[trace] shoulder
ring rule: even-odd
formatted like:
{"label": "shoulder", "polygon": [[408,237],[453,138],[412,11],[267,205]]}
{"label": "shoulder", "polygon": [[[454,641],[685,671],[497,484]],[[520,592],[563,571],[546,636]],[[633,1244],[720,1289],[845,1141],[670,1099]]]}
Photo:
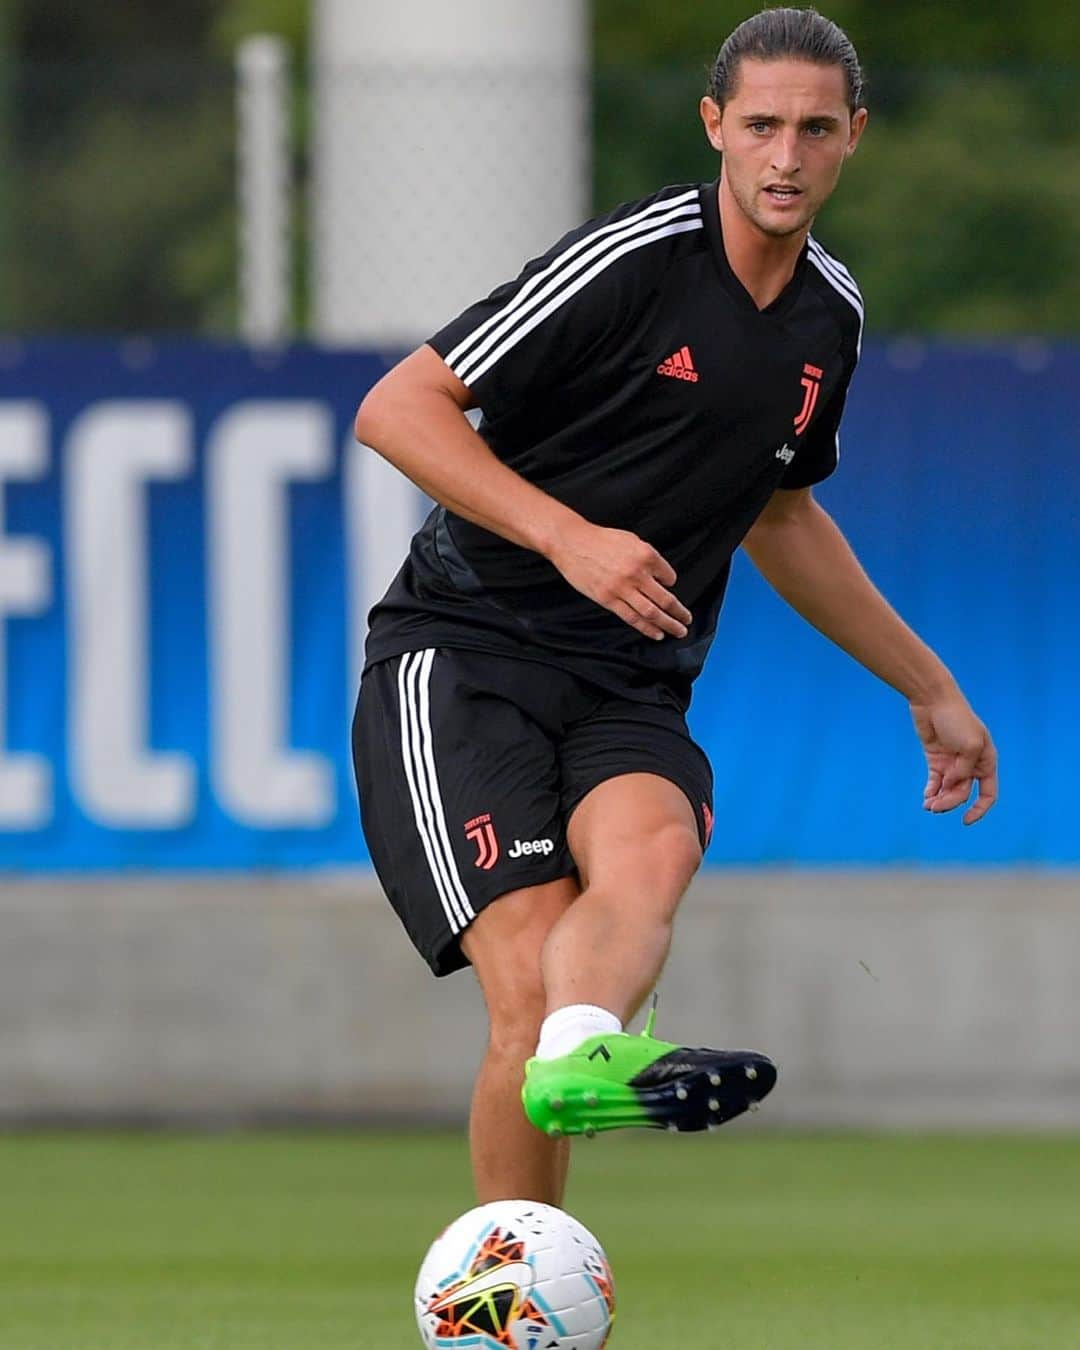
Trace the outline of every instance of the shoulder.
{"label": "shoulder", "polygon": [[627,262],[613,270],[624,277],[628,271],[661,272],[669,263],[673,254],[680,251],[704,229],[699,184],[665,186],[650,196],[620,204],[603,214],[592,218],[563,236],[540,261],[568,265],[584,264],[590,270],[610,272],[613,264]]}
{"label": "shoulder", "polygon": [[853,275],[839,259],[826,251],[811,234],[808,238],[808,274],[823,300],[831,311],[845,336],[854,342],[857,356],[861,347],[865,310],[862,294]]}
{"label": "shoulder", "polygon": [[674,225],[695,220],[701,224],[701,184],[679,184],[665,186],[648,196],[622,203],[584,223],[575,233],[594,233],[600,230],[623,228],[640,225],[647,227],[655,222]]}

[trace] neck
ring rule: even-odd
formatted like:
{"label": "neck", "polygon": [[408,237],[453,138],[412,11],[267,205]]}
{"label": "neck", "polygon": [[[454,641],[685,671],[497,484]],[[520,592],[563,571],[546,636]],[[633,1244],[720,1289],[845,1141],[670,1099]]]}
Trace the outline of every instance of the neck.
{"label": "neck", "polygon": [[777,298],[791,280],[809,230],[808,226],[790,235],[778,236],[767,234],[745,215],[732,194],[722,173],[719,188],[719,211],[725,252],[732,271],[760,309],[765,308]]}

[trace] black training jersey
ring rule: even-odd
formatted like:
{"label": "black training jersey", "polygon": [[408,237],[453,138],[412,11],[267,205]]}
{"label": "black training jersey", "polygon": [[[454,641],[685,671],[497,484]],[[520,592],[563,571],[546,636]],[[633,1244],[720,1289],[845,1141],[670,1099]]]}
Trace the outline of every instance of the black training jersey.
{"label": "black training jersey", "polygon": [[555,664],[613,691],[644,701],[674,700],[684,708],[715,632],[733,553],[775,489],[805,487],[828,477],[839,460],[838,427],[861,342],[863,303],[847,269],[809,237],[788,287],[761,311],[729,267],[721,233],[717,184],[672,187],[586,223],[435,335],[429,343],[471,391],[483,415],[478,431],[495,454],[518,473],[596,524],[630,530],[652,544],[679,574],[673,590],[694,616],[687,638],[651,640],[572,588],[546,559],[437,506],[412,540],[411,553],[371,616],[366,663],[432,646],[468,648]]}

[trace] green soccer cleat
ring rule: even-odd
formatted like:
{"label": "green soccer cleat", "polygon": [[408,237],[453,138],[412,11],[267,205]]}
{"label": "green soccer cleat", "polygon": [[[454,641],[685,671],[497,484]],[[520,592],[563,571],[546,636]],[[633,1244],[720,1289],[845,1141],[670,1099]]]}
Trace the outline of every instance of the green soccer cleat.
{"label": "green soccer cleat", "polygon": [[635,1126],[692,1132],[719,1125],[755,1107],[774,1087],[778,1071],[771,1059],[757,1051],[691,1049],[658,1040],[653,1036],[654,1008],[640,1037],[623,1033],[592,1036],[571,1054],[550,1060],[530,1059],[527,1064],[521,1100],[531,1124],[553,1138]]}

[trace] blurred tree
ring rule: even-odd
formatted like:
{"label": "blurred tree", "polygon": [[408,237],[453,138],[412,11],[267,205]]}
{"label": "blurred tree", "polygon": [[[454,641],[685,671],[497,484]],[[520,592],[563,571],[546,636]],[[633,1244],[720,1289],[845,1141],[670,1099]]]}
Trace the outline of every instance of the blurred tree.
{"label": "blurred tree", "polygon": [[307,0],[158,0],[101,8],[73,7],[68,0],[17,0],[12,15],[14,42],[23,62],[15,99],[18,200],[10,242],[20,261],[0,312],[0,327],[22,330],[126,331],[162,328],[232,334],[236,320],[236,251],[233,52],[238,39],[250,31],[278,31],[299,46],[306,27]]}
{"label": "blurred tree", "polygon": [[218,7],[214,0],[150,0],[94,6],[73,5],[70,0],[11,0],[16,46],[25,59],[32,62],[78,61],[95,58],[124,60],[150,53],[201,49],[209,20]]}
{"label": "blurred tree", "polygon": [[929,329],[949,335],[1065,334],[1077,331],[1080,296],[1080,179],[1061,170],[1065,162],[1077,163],[1078,147],[1072,108],[1074,80],[1045,73],[1035,80],[1000,72],[946,72],[921,79],[902,116],[872,116],[871,135],[849,166],[847,181],[823,214],[820,235],[853,266],[867,299],[872,327],[878,331]]}
{"label": "blurred tree", "polygon": [[[868,66],[908,65],[1070,62],[1080,59],[1080,9],[1073,0],[1042,0],[1038,6],[999,6],[986,4],[986,0],[953,0],[946,6],[938,0],[910,0],[886,5],[877,0],[821,0],[818,8],[846,30]],[[658,6],[651,0],[593,0],[594,37],[597,54],[604,62],[662,63],[711,60],[724,37],[739,23],[762,7],[748,0],[714,0],[709,6],[681,5]]]}
{"label": "blurred tree", "polygon": [[288,43],[295,62],[299,65],[305,64],[308,50],[309,11],[313,0],[226,0],[215,7],[215,15],[209,31],[213,47],[223,55],[230,55],[244,37],[258,33],[270,33],[284,38]]}
{"label": "blurred tree", "polygon": [[9,277],[12,271],[12,250],[10,240],[10,189],[13,171],[12,158],[13,151],[10,127],[11,113],[11,86],[14,62],[11,46],[12,14],[9,8],[0,8],[0,324],[3,315],[11,309],[8,291]]}

